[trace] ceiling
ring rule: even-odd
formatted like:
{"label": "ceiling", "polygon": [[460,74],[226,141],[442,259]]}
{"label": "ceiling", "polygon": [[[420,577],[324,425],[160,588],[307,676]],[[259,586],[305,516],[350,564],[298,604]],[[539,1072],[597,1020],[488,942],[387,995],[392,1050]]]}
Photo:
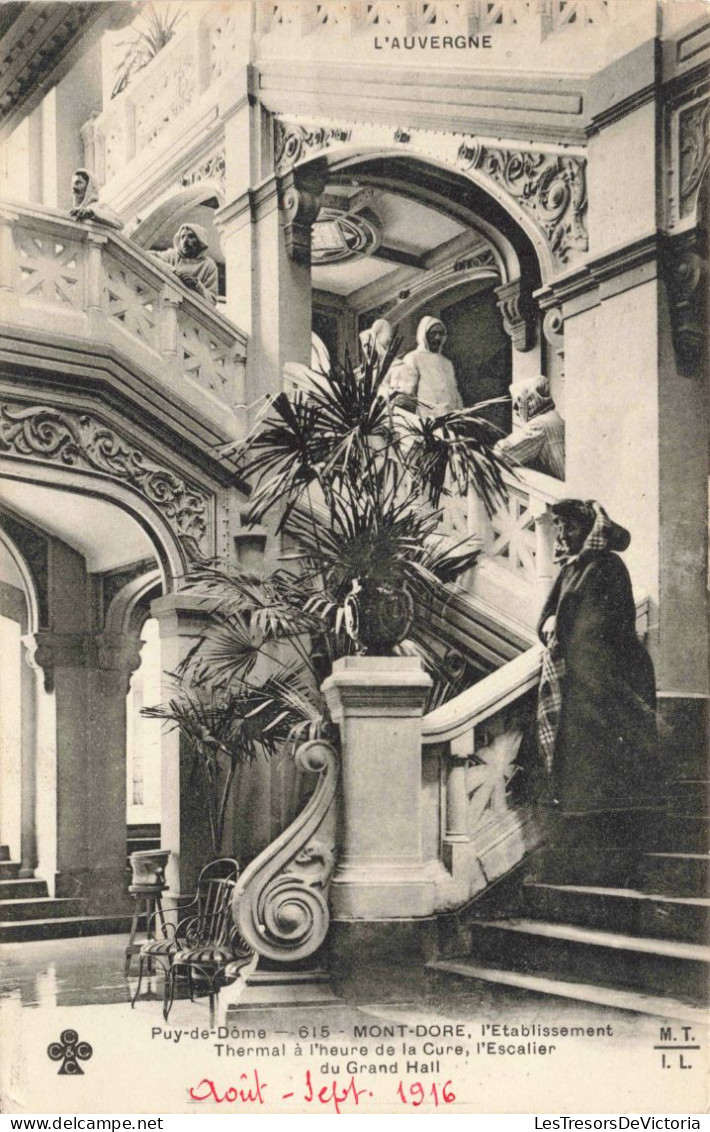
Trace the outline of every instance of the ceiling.
{"label": "ceiling", "polygon": [[431,207],[393,192],[362,185],[355,180],[328,185],[322,203],[330,210],[337,208],[350,215],[363,213],[378,227],[380,235],[378,246],[366,256],[354,257],[337,264],[312,264],[312,282],[315,289],[354,299],[357,292],[375,283],[382,283],[390,276],[405,269],[411,278],[417,278],[425,273],[431,261],[445,245],[471,231],[460,222]]}
{"label": "ceiling", "polygon": [[2,503],[49,534],[61,539],[85,558],[88,572],[96,573],[117,568],[151,556],[155,557],[155,549],[147,534],[131,516],[111,503],[85,495],[4,478],[2,486]]}

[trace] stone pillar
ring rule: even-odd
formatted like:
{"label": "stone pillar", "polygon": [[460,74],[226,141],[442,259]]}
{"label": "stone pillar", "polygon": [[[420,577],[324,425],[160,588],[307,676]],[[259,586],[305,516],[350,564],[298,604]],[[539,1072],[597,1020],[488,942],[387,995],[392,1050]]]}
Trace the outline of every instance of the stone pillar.
{"label": "stone pillar", "polygon": [[427,917],[434,908],[434,884],[424,865],[422,846],[422,785],[421,722],[426,694],[431,682],[417,658],[356,657],[338,660],[323,687],[331,714],[340,726],[342,753],[342,794],[339,861],[331,886],[331,906],[334,921],[386,921]]}
{"label": "stone pillar", "polygon": [[228,173],[226,205],[216,215],[225,257],[227,281],[227,315],[250,335],[246,379],[246,403],[250,406],[265,393],[279,393],[283,387],[283,368],[286,361],[309,364],[312,315],[310,256],[310,227],[318,211],[320,195],[325,185],[325,165],[312,161],[306,168],[277,174],[274,170],[273,120],[259,102],[257,85],[249,68],[237,73],[231,82],[239,87],[239,95],[225,119],[225,148]]}
{"label": "stone pillar", "polygon": [[126,795],[125,791],[126,699],[130,674],[138,666],[140,643],[135,635],[49,632],[42,630],[35,635],[33,664],[43,669],[45,689],[54,693],[56,729],[56,896],[83,898],[88,913],[106,915],[129,911],[126,895]]}
{"label": "stone pillar", "polygon": [[[198,770],[178,730],[166,724],[161,733],[161,846],[171,851],[166,877],[172,897],[193,892],[200,870],[214,855],[211,848],[207,811]],[[209,604],[197,595],[171,593],[151,602],[151,614],[159,623],[161,663],[164,678],[160,701],[165,703],[176,694],[172,676],[208,625]]]}

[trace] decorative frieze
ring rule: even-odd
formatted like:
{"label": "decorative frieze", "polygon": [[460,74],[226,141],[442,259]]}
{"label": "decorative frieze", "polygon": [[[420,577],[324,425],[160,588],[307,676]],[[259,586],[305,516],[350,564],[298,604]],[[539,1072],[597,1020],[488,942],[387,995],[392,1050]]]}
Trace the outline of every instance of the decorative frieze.
{"label": "decorative frieze", "polygon": [[316,155],[329,148],[335,143],[346,143],[351,135],[351,129],[338,126],[317,126],[311,127],[292,122],[285,122],[276,118],[274,138],[274,156],[276,173],[284,173],[295,165]]}
{"label": "decorative frieze", "polygon": [[581,157],[490,146],[471,136],[460,143],[456,159],[456,166],[464,172],[475,170],[504,190],[541,228],[556,261],[564,265],[569,261],[571,251],[588,251],[588,235],[586,225],[587,198],[586,185],[586,159]]}
{"label": "decorative frieze", "polygon": [[468,174],[485,183],[499,200],[505,196],[539,228],[556,266],[567,266],[576,254],[588,251],[586,163],[585,156],[534,149],[509,148],[475,137],[449,132],[403,128],[371,123],[308,125],[276,118],[275,123],[275,165],[277,173],[282,175],[313,157],[347,144],[349,150],[361,147],[363,154],[376,149],[397,148]]}
{"label": "decorative frieze", "polygon": [[710,166],[710,96],[680,111],[678,121],[679,135],[679,205],[681,219],[693,213],[701,183]]}
{"label": "decorative frieze", "polygon": [[203,181],[210,181],[215,182],[224,190],[226,174],[226,158],[224,149],[220,149],[187,170],[179,177],[179,183],[184,187],[188,187]]}
{"label": "decorative frieze", "polygon": [[201,490],[169,469],[154,462],[142,451],[92,414],[49,406],[2,402],[0,406],[0,452],[80,469],[89,469],[131,486],[158,511],[180,541],[189,557],[199,559],[209,554],[208,525],[209,497]]}

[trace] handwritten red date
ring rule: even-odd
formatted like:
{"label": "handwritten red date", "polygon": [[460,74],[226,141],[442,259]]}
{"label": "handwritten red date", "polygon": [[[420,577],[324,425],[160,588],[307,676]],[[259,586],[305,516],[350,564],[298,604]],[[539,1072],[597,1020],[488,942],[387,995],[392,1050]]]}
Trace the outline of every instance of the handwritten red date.
{"label": "handwritten red date", "polygon": [[419,1081],[412,1082],[405,1087],[404,1083],[400,1081],[397,1090],[397,1094],[404,1105],[411,1103],[413,1107],[420,1107],[430,1096],[433,1101],[434,1107],[439,1107],[440,1104],[447,1105],[453,1103],[456,1098],[452,1087],[452,1083],[449,1079],[443,1086],[432,1083],[427,1087]]}
{"label": "handwritten red date", "polygon": [[[258,1070],[254,1070],[250,1075],[240,1073],[240,1082],[220,1090],[211,1079],[203,1078],[198,1085],[189,1088],[189,1097],[194,1101],[211,1101],[219,1104],[266,1105],[265,1095],[268,1085],[259,1078]],[[314,1082],[311,1071],[307,1069],[301,1101],[309,1105],[332,1106],[338,1115],[347,1104],[358,1107],[365,1098],[373,1099],[374,1093],[366,1088],[359,1088],[353,1076],[342,1086],[334,1079],[323,1085]],[[456,1100],[450,1079],[443,1086],[433,1083],[425,1085],[418,1081],[409,1083],[399,1082],[396,1092],[402,1103],[417,1108],[426,1103],[436,1106],[452,1104]],[[283,1100],[295,1097],[294,1092],[281,1095]]]}

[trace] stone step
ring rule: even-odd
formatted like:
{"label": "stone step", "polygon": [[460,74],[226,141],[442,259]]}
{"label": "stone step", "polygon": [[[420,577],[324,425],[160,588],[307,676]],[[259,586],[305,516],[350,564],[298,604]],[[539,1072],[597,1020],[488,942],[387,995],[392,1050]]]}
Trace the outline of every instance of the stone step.
{"label": "stone step", "polygon": [[710,925],[710,899],[699,897],[681,897],[645,894],[634,889],[570,885],[554,885],[535,883],[525,885],[522,892],[524,915],[545,920],[623,933],[628,935],[702,943],[707,939]]}
{"label": "stone step", "polygon": [[142,838],[160,839],[161,831],[161,827],[160,823],[135,823],[127,826],[127,839]]}
{"label": "stone step", "polygon": [[0,921],[0,943],[17,942],[123,933],[129,933],[131,924],[131,917],[93,917],[86,916],[18,921]]}
{"label": "stone step", "polygon": [[669,853],[645,853],[641,859],[638,875],[638,885],[642,891],[679,896],[710,896],[710,856],[703,854],[674,852]]}
{"label": "stone step", "polygon": [[81,899],[67,898],[54,898],[49,896],[40,898],[5,900],[0,900],[0,922],[11,922],[25,920],[37,920],[47,918],[64,918],[81,916],[84,909],[84,903]]}
{"label": "stone step", "polygon": [[677,999],[643,994],[637,991],[625,990],[588,983],[500,969],[481,965],[472,961],[458,959],[454,960],[438,960],[427,965],[427,969],[444,975],[478,980],[542,995],[591,1003],[614,1009],[631,1011],[701,1025],[707,1025],[707,1011],[701,1007],[695,1007]]}
{"label": "stone step", "polygon": [[707,853],[710,849],[710,818],[691,815],[669,814],[652,823],[647,832],[644,849],[649,852],[660,852]]}
{"label": "stone step", "polygon": [[639,855],[625,849],[596,850],[593,854],[583,849],[563,849],[545,846],[531,856],[527,872],[528,880],[544,883],[604,886],[619,888],[634,888],[642,892],[675,896],[702,897],[710,895],[710,856],[705,854],[652,852]]}
{"label": "stone step", "polygon": [[587,982],[650,994],[668,995],[698,1005],[707,1000],[710,965],[710,948],[699,944],[635,936],[555,922],[512,919],[471,922],[471,960],[482,965],[552,978]]}
{"label": "stone step", "polygon": [[4,860],[0,862],[0,880],[9,879],[17,879],[21,865],[19,861]]}
{"label": "stone step", "polygon": [[49,895],[46,881],[39,879],[2,879],[0,883],[0,901],[30,898],[40,898]]}
{"label": "stone step", "polygon": [[706,779],[681,779],[670,784],[668,790],[668,804],[667,808],[669,813],[685,815],[706,816],[710,811],[710,782]]}
{"label": "stone step", "polygon": [[160,848],[160,837],[156,838],[129,838],[127,841],[127,857],[129,858],[133,852]]}

